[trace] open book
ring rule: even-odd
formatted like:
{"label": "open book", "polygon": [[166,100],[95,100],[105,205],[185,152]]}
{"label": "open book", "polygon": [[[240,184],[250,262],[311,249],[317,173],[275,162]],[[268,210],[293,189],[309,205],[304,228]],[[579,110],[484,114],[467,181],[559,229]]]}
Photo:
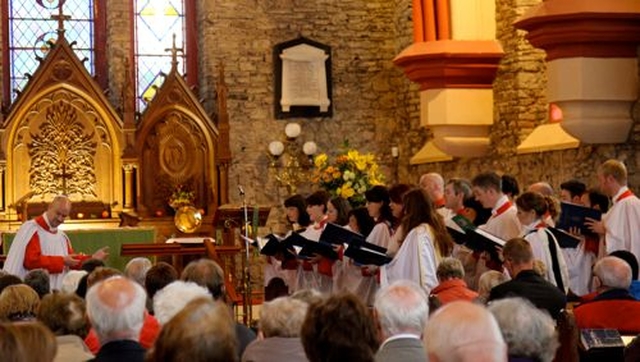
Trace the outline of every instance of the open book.
{"label": "open book", "polygon": [[462,244],[475,251],[486,251],[490,253],[492,257],[498,258],[498,249],[503,247],[506,241],[480,228],[477,228],[471,221],[464,217],[459,215],[457,215],[449,219],[452,221],[447,223],[447,229],[456,243]]}
{"label": "open book", "polygon": [[584,350],[588,350],[596,348],[624,348],[625,344],[618,330],[614,329],[582,329],[580,332],[580,342],[581,346]]}
{"label": "open book", "polygon": [[351,244],[346,249],[344,255],[350,258],[359,265],[375,265],[380,266],[388,263],[393,259],[386,254],[387,249],[365,241],[361,244]]}
{"label": "open book", "polygon": [[320,241],[316,241],[310,240],[297,233],[293,233],[282,241],[286,245],[291,245],[297,252],[297,256],[303,259],[310,258],[317,254],[332,260],[338,259],[338,254],[334,247],[334,245]]}
{"label": "open book", "polygon": [[336,224],[331,223],[327,223],[323,231],[320,236],[319,240],[326,243],[339,245],[348,244],[346,245],[356,244],[360,244],[365,241],[365,238],[360,234],[343,227]]}
{"label": "open book", "polygon": [[561,202],[561,211],[559,220],[557,226],[557,228],[567,231],[571,230],[573,228],[578,228],[582,234],[587,235],[595,235],[585,224],[586,218],[590,218],[596,220],[601,220],[602,215],[601,211],[581,205],[565,202]]}

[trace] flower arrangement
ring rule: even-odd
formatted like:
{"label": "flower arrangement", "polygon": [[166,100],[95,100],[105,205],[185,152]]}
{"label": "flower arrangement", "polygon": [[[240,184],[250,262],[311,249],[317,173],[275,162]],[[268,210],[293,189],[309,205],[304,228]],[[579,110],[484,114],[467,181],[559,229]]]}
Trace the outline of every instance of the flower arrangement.
{"label": "flower arrangement", "polygon": [[326,190],[334,197],[339,196],[344,198],[350,201],[353,206],[362,205],[366,202],[364,193],[373,186],[382,184],[384,180],[384,176],[380,173],[378,164],[376,163],[374,155],[370,153],[362,154],[359,151],[345,148],[345,150],[338,154],[331,163],[327,154],[323,153],[316,156],[314,160],[314,170],[311,181]]}
{"label": "flower arrangement", "polygon": [[179,208],[179,207],[188,205],[192,205],[195,199],[195,194],[193,191],[189,191],[182,185],[178,185],[174,191],[169,198],[168,202],[171,207],[175,209]]}

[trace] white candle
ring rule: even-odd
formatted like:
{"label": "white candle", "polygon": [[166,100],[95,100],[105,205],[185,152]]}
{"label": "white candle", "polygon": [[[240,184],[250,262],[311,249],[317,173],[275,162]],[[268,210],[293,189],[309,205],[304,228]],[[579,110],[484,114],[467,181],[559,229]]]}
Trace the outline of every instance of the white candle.
{"label": "white candle", "polygon": [[399,151],[398,147],[395,147],[395,146],[391,148],[392,157],[397,158],[399,155]]}

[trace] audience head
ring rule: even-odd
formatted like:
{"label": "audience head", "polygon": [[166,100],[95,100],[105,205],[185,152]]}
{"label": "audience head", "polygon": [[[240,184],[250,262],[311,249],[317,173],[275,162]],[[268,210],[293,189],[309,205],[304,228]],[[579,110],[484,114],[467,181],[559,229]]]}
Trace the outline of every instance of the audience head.
{"label": "audience head", "polygon": [[310,218],[306,210],[306,201],[304,197],[300,195],[296,194],[291,196],[284,201],[284,205],[286,209],[287,220],[291,223],[296,223],[304,228],[310,224]]}
{"label": "audience head", "polygon": [[453,248],[453,242],[445,226],[442,218],[437,212],[427,193],[421,189],[413,189],[405,194],[403,201],[405,213],[401,225],[403,234],[402,241],[412,229],[424,223],[430,224],[435,237],[434,244],[436,250],[442,255],[450,255]]}
{"label": "audience head", "polygon": [[386,187],[381,185],[376,185],[365,192],[366,206],[370,216],[376,220],[376,222],[386,221],[393,222],[393,217],[390,205],[390,199],[388,191]]}
{"label": "audience head", "polygon": [[348,224],[348,217],[351,207],[349,201],[341,197],[334,197],[328,201],[327,205],[327,209],[328,221],[339,225],[344,226]]}
{"label": "audience head", "polygon": [[460,178],[451,178],[447,183],[444,191],[445,207],[456,212],[465,207],[464,206],[464,201],[472,197],[472,188],[471,184],[467,180]]}
{"label": "audience head", "polygon": [[375,221],[369,214],[368,210],[364,207],[358,207],[360,208],[352,209],[349,213],[349,226],[353,231],[357,232],[366,237],[367,237],[372,230],[375,225]]}
{"label": "audience head", "polygon": [[404,194],[410,190],[411,186],[404,184],[395,184],[389,188],[389,198],[390,200],[389,205],[392,212],[393,217],[395,221],[399,221],[403,215],[403,204],[402,202]]}
{"label": "audience head", "polygon": [[232,362],[237,361],[237,354],[236,347],[238,342],[235,332],[235,325],[228,307],[221,301],[214,301],[210,297],[194,299],[164,325],[154,345],[147,355],[145,361],[150,362],[177,362],[181,361],[200,362]]}
{"label": "audience head", "polygon": [[501,177],[501,191],[511,199],[513,199],[520,194],[520,190],[519,185],[517,180],[514,176],[507,174],[503,174]]}
{"label": "audience head", "polygon": [[40,299],[46,294],[50,293],[50,280],[48,271],[44,269],[34,269],[29,271],[26,275],[24,279],[24,283],[32,288],[38,295]]}
{"label": "audience head", "polygon": [[547,182],[537,182],[531,185],[530,185],[527,191],[534,192],[536,192],[546,197],[548,196],[549,197],[554,195],[554,191],[550,184]]}
{"label": "audience head", "polygon": [[81,266],[81,270],[85,271],[89,274],[99,267],[104,267],[106,266],[103,260],[90,258],[82,262]]}
{"label": "audience head", "polygon": [[85,270],[69,270],[63,277],[60,291],[64,293],[76,293],[80,280],[88,274]]}
{"label": "audience head", "polygon": [[259,322],[260,330],[265,338],[276,337],[291,338],[300,336],[301,328],[306,315],[308,304],[300,300],[287,297],[281,297],[268,302],[264,303],[260,313],[260,318]]}
{"label": "audience head", "polygon": [[518,358],[528,358],[535,361],[550,362],[554,359],[556,350],[559,346],[559,342],[555,327],[555,322],[546,312],[537,308],[527,300],[520,298],[507,298],[502,300],[492,301],[488,308],[495,318],[500,328],[503,337],[507,345],[508,356]]}
{"label": "audience head", "polygon": [[382,334],[384,339],[401,334],[411,334],[417,336],[421,336],[425,326],[429,313],[429,308],[427,296],[422,288],[413,282],[407,281],[398,281],[390,285],[381,288],[376,295],[374,306],[375,314],[379,322]]}
{"label": "audience head", "polygon": [[212,299],[211,295],[205,287],[192,282],[188,282],[177,280],[158,291],[153,299],[153,308],[156,318],[161,325],[165,324],[191,301],[200,298],[207,298]]}
{"label": "audience head", "polygon": [[532,249],[529,243],[524,238],[514,238],[507,241],[504,246],[503,249],[504,267],[508,270],[511,277],[515,277],[521,270],[533,270],[533,265],[534,259]]}
{"label": "audience head", "polygon": [[224,299],[224,273],[221,267],[214,260],[202,258],[198,260],[190,262],[181,274],[181,280],[195,283],[206,288],[214,299]]}
{"label": "audience head", "polygon": [[631,267],[631,272],[632,280],[637,280],[638,278],[639,267],[638,262],[634,254],[626,250],[618,250],[609,254],[609,256],[617,257],[625,261]]}
{"label": "audience head", "polygon": [[581,203],[581,197],[586,191],[586,184],[576,179],[572,179],[561,183],[560,188],[560,199],[561,201],[579,204]]}
{"label": "audience head", "polygon": [[145,314],[146,293],[139,284],[124,277],[116,276],[97,283],[89,288],[86,298],[87,314],[99,340],[103,345],[112,340],[137,340],[142,327]]}
{"label": "audience head", "polygon": [[581,199],[581,203],[586,206],[591,208],[596,209],[604,213],[608,211],[610,203],[608,196],[598,190],[594,189],[590,189],[582,195]]}
{"label": "audience head", "polygon": [[123,276],[121,272],[115,268],[107,267],[99,267],[87,275],[87,288],[90,289],[91,287],[99,282],[115,276]]}
{"label": "audience head", "polygon": [[137,257],[130,260],[125,266],[124,275],[132,280],[137,282],[141,285],[144,286],[145,279],[147,271],[153,266],[150,260],[144,257]]}
{"label": "audience head", "polygon": [[290,298],[299,300],[309,305],[321,302],[325,299],[323,294],[318,291],[319,290],[313,289],[302,289],[293,293]]}
{"label": "audience head", "polygon": [[479,201],[484,208],[493,208],[501,197],[503,196],[502,189],[502,181],[500,176],[494,172],[485,172],[487,173],[482,173],[474,177],[472,181],[472,188],[475,199]]}
{"label": "audience head", "polygon": [[421,176],[419,182],[419,186],[428,193],[431,199],[435,202],[443,197],[444,189],[444,179],[440,174],[436,173],[428,173]]}
{"label": "audience head", "polygon": [[61,293],[53,293],[45,296],[42,300],[36,317],[43,323],[56,335],[76,335],[83,339],[87,336],[90,327],[88,323],[85,301],[75,294]]}
{"label": "audience head", "polygon": [[465,276],[464,268],[461,261],[459,259],[452,257],[443,258],[437,268],[436,273],[439,282],[441,282],[452,279],[461,279]]}
{"label": "audience head", "polygon": [[[13,333],[22,346],[22,361],[37,362],[52,362],[56,356],[58,345],[55,337],[49,329],[41,323],[36,321],[25,322],[13,323]],[[5,361],[3,354],[2,361]]]}
{"label": "audience head", "polygon": [[40,299],[37,293],[30,287],[24,284],[19,284],[6,287],[0,294],[0,320],[15,322],[20,321],[27,321],[35,319],[40,302]]}
{"label": "audience head", "polygon": [[464,301],[454,301],[443,306],[431,315],[424,332],[423,339],[430,362],[492,361],[491,362],[507,361],[507,349],[496,320],[487,309],[479,305]]}
{"label": "audience head", "polygon": [[478,293],[481,299],[485,301],[488,299],[491,289],[496,286],[508,281],[508,277],[504,273],[494,270],[490,270],[483,273],[480,277],[478,283]]}
{"label": "audience head", "polygon": [[312,222],[318,222],[322,220],[326,214],[326,205],[329,200],[330,196],[325,190],[320,190],[313,193],[306,198],[306,210],[309,215]]}
{"label": "audience head", "polygon": [[23,284],[23,280],[18,277],[14,275],[10,274],[8,274],[0,276],[0,293],[7,287],[13,285]]}
{"label": "audience head", "polygon": [[150,299],[153,299],[156,293],[167,285],[173,282],[178,279],[178,274],[175,268],[171,265],[165,262],[159,262],[150,268],[146,275],[145,280],[145,287],[147,294]]}
{"label": "audience head", "polygon": [[25,358],[23,349],[24,349],[17,336],[14,330],[14,323],[4,323],[0,322],[0,355],[2,358],[3,362],[24,362]]}
{"label": "audience head", "polygon": [[310,362],[332,361],[373,361],[378,346],[377,331],[370,313],[365,305],[356,296],[349,294],[340,294],[332,296],[321,302],[312,304],[309,308],[302,328],[301,337],[303,346],[307,357]]}
{"label": "audience head", "polygon": [[611,159],[601,164],[597,172],[600,189],[603,193],[612,198],[618,192],[620,187],[627,185],[627,170],[625,164],[617,160]]}
{"label": "audience head", "polygon": [[597,289],[602,291],[610,289],[627,289],[631,286],[632,274],[631,268],[628,263],[619,257],[611,256],[607,256],[596,262],[593,271],[595,278],[594,283]]}

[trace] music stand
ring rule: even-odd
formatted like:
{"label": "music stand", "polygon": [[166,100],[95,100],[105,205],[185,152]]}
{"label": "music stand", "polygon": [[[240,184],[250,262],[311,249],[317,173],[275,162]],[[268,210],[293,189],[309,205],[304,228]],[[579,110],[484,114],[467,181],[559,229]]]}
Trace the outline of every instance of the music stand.
{"label": "music stand", "polygon": [[[221,236],[222,245],[236,245],[236,228],[246,236],[251,236],[248,232],[248,228],[244,227],[247,224],[252,225],[256,209],[258,216],[258,227],[265,226],[271,209],[271,207],[239,206],[226,204],[219,207],[214,216],[214,224],[216,228],[216,234],[220,231],[220,235],[216,235],[216,239]],[[239,244],[244,247],[245,256],[243,260],[244,265],[243,270],[243,319],[244,324],[249,326],[252,320],[252,307],[250,260],[250,246],[244,241]],[[255,233],[255,229],[251,232]]]}

